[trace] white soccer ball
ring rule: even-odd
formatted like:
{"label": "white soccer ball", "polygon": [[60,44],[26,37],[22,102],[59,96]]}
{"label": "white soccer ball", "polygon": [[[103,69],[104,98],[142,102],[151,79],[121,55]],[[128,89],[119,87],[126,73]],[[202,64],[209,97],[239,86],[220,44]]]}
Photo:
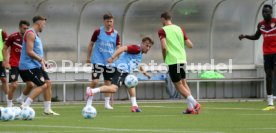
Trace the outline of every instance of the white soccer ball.
{"label": "white soccer ball", "polygon": [[24,120],[33,120],[35,117],[35,111],[30,107],[26,107],[22,109],[21,112],[21,119]]}
{"label": "white soccer ball", "polygon": [[15,114],[15,116],[14,120],[20,120],[21,118],[21,108],[19,107],[12,107],[13,110]]}
{"label": "white soccer ball", "polygon": [[8,108],[2,108],[1,111],[1,120],[5,121],[14,120],[15,116],[15,114],[12,108],[10,107],[6,107]]}
{"label": "white soccer ball", "polygon": [[136,87],[138,84],[138,80],[136,76],[132,75],[128,75],[125,79],[124,83],[127,87],[128,88]]}
{"label": "white soccer ball", "polygon": [[94,119],[96,117],[97,113],[96,109],[92,106],[85,106],[82,110],[82,116],[86,119]]}

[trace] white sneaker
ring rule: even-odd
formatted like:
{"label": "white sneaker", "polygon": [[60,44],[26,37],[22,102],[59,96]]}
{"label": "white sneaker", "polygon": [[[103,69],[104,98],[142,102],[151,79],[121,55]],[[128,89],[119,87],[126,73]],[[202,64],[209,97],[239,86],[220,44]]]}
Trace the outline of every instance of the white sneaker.
{"label": "white sneaker", "polygon": [[113,110],[113,107],[112,106],[108,104],[109,105],[105,105],[105,109],[109,110]]}
{"label": "white sneaker", "polygon": [[16,102],[22,105],[24,102],[24,100],[20,98],[18,98],[17,97]]}
{"label": "white sneaker", "polygon": [[55,112],[51,109],[48,109],[50,110],[44,111],[44,115],[49,115],[56,116],[57,116],[61,115]]}

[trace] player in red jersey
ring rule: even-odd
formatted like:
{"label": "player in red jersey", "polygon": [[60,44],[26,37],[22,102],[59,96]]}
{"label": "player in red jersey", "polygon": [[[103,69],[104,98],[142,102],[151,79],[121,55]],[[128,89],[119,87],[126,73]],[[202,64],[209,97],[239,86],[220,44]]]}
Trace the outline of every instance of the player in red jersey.
{"label": "player in red jersey", "polygon": [[[1,52],[0,59],[0,79],[2,84],[2,88],[4,92],[6,95],[6,101],[8,98],[8,85],[6,77],[6,72],[5,68],[3,64],[3,57]],[[2,49],[5,41],[7,40],[8,36],[6,32],[4,30],[0,29],[0,50],[2,53]]]}
{"label": "player in red jersey", "polygon": [[276,18],[272,18],[272,10],[273,10],[271,5],[264,5],[262,11],[262,15],[264,19],[258,24],[256,33],[253,35],[240,35],[239,38],[241,40],[245,38],[251,40],[258,40],[262,34],[263,36],[263,47],[264,63],[264,67],[266,75],[266,87],[267,95],[268,107],[267,107],[263,109],[264,111],[271,110],[275,110],[275,107],[273,103],[273,96],[272,92],[273,76],[276,77]]}
{"label": "player in red jersey", "polygon": [[[22,38],[26,30],[29,28],[30,24],[29,22],[25,20],[21,20],[19,23],[19,32],[16,32],[10,35],[5,43],[5,45],[2,52],[3,52],[3,63],[4,67],[9,69],[9,83],[10,83],[9,87],[7,105],[8,107],[12,107],[12,102],[13,94],[18,85],[17,81],[18,81],[19,72],[19,68],[18,68],[20,57],[22,46]],[[24,91],[29,90],[31,90],[34,86],[31,82],[27,82],[26,85],[26,89],[24,89]],[[10,57],[8,61],[8,50],[10,46]],[[19,98],[17,101],[20,102]],[[29,93],[27,92],[26,92],[24,93]]]}

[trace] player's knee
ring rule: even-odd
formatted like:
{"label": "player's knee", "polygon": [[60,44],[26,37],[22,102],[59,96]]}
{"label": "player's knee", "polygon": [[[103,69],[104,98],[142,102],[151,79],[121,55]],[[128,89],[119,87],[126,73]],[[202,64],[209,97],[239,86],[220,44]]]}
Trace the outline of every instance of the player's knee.
{"label": "player's knee", "polygon": [[34,88],[35,85],[32,83],[27,83],[26,85],[27,89],[31,89]]}
{"label": "player's knee", "polygon": [[45,90],[48,88],[47,84],[45,82],[41,87]]}
{"label": "player's knee", "polygon": [[17,88],[18,84],[17,82],[13,82],[9,85],[13,88]]}
{"label": "player's knee", "polygon": [[111,87],[111,92],[113,93],[117,92],[118,86],[114,85],[109,86]]}
{"label": "player's knee", "polygon": [[5,78],[0,78],[1,82],[3,83],[7,83],[7,79]]}
{"label": "player's knee", "polygon": [[51,86],[52,85],[52,81],[48,80],[47,80],[44,82],[48,85],[46,86]]}
{"label": "player's knee", "polygon": [[92,80],[91,83],[93,85],[97,85],[99,81],[100,80]]}

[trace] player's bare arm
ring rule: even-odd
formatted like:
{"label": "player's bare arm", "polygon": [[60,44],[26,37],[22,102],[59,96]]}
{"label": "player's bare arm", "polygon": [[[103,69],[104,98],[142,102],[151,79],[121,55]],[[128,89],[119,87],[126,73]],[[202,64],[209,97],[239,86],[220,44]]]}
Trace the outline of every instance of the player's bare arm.
{"label": "player's bare arm", "polygon": [[151,79],[151,74],[150,74],[146,71],[145,70],[143,66],[141,65],[139,65],[139,69],[141,73],[142,72],[146,77],[147,75],[148,79]]}
{"label": "player's bare arm", "polygon": [[36,60],[40,62],[42,66],[43,71],[44,70],[46,69],[45,67],[45,63],[44,59],[36,54],[33,50],[35,39],[35,34],[31,32],[30,31],[27,35],[26,40],[26,51],[27,55]]}
{"label": "player's bare arm", "polygon": [[112,63],[115,59],[119,57],[120,54],[128,50],[128,47],[126,46],[122,46],[124,47],[121,47],[115,51],[115,52],[112,56],[112,57],[108,59],[108,63]]}
{"label": "player's bare arm", "polygon": [[8,51],[9,47],[5,45],[4,46],[2,50],[3,58],[3,64],[2,64],[4,68],[10,69],[10,65],[8,59]]}
{"label": "player's bare arm", "polygon": [[245,35],[241,34],[239,37],[239,40],[241,40],[245,38],[251,40],[258,40],[259,39],[261,35],[261,31],[258,29],[254,35]]}
{"label": "player's bare arm", "polygon": [[166,38],[162,38],[161,41],[161,45],[163,57],[164,62],[165,60],[167,50],[166,45]]}
{"label": "player's bare arm", "polygon": [[95,42],[90,41],[88,45],[88,49],[87,56],[86,63],[90,63],[89,64],[91,63],[90,59],[92,52],[93,47]]}
{"label": "player's bare arm", "polygon": [[186,39],[188,40],[185,40],[185,44],[189,47],[187,48],[193,48],[193,44],[190,39]]}

